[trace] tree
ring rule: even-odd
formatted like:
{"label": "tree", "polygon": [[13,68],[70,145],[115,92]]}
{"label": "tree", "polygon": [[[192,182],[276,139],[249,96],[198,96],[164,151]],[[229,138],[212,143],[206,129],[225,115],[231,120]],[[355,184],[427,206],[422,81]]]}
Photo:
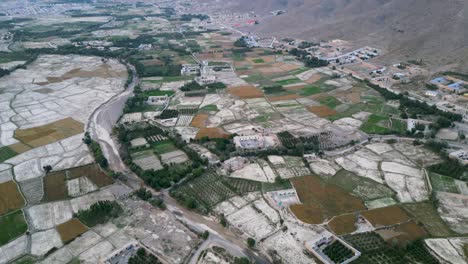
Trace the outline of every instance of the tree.
{"label": "tree", "polygon": [[204,240],[208,239],[209,235],[209,232],[208,231],[204,231],[201,236]]}
{"label": "tree", "polygon": [[255,239],[254,239],[250,237],[247,239],[247,244],[249,248],[253,248],[254,247],[256,243]]}
{"label": "tree", "polygon": [[44,166],[43,167],[43,168],[46,173],[50,173],[48,172],[52,171],[52,166],[50,165],[46,165]]}

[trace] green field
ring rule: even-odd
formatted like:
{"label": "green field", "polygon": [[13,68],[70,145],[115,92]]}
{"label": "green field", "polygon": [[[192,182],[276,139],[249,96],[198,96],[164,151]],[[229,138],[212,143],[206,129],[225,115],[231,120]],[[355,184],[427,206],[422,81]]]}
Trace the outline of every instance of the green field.
{"label": "green field", "polygon": [[323,91],[317,86],[313,86],[313,85],[311,86],[307,86],[302,89],[300,93],[300,95],[304,96],[308,96],[320,93]]}
{"label": "green field", "polygon": [[386,197],[391,197],[395,194],[393,190],[384,185],[378,183],[370,179],[358,176],[348,171],[344,170],[340,170],[338,173],[326,180],[328,182],[336,185],[342,188],[348,192],[352,194],[360,197],[366,201],[373,200]]}
{"label": "green field", "polygon": [[176,150],[178,150],[170,140],[166,140],[164,141],[160,141],[153,144],[153,147],[158,154],[162,154]]}
{"label": "green field", "polygon": [[430,177],[431,183],[434,191],[438,191],[445,192],[461,194],[453,178],[445,176],[432,172],[431,171],[429,175]]}
{"label": "green field", "polygon": [[171,96],[176,93],[173,91],[167,91],[155,90],[153,91],[148,91],[144,93],[145,95],[150,96],[162,96],[166,95]]}
{"label": "green field", "polygon": [[301,68],[300,68],[290,71],[289,72],[290,75],[296,75],[307,71],[311,69],[309,68],[303,67]]}
{"label": "green field", "polygon": [[279,85],[286,85],[293,84],[301,82],[301,80],[297,78],[293,78],[284,80],[274,82]]}
{"label": "green field", "polygon": [[262,63],[266,62],[262,59],[260,58],[258,59],[253,59],[252,61],[255,63]]}
{"label": "green field", "polygon": [[218,107],[215,105],[207,105],[205,106],[199,109],[202,111],[218,111]]}
{"label": "green field", "polygon": [[181,81],[185,81],[192,80],[193,78],[193,76],[165,76],[160,80],[143,80],[143,82],[156,83],[172,82]]}
{"label": "green field", "polygon": [[11,158],[17,155],[17,153],[7,146],[3,147],[0,147],[0,162],[2,162]]}
{"label": "green field", "polygon": [[334,97],[332,96],[328,96],[324,98],[319,100],[319,102],[323,105],[325,105],[333,109],[334,108],[341,104],[341,102]]}
{"label": "green field", "polygon": [[439,237],[445,237],[454,235],[454,233],[449,229],[447,225],[441,218],[436,209],[431,203],[427,202],[420,202],[422,203],[403,204],[403,208],[407,210],[411,214],[421,223],[422,223],[425,228],[432,236]]}
{"label": "green field", "polygon": [[0,246],[4,245],[25,233],[27,231],[28,227],[25,221],[23,213],[20,209],[18,211],[8,214],[4,216],[0,217]]}
{"label": "green field", "polygon": [[382,126],[378,124],[379,122],[383,121],[388,120],[388,118],[384,116],[373,114],[368,118],[368,119],[360,128],[363,132],[371,134],[387,134],[391,133],[392,130],[388,128]]}

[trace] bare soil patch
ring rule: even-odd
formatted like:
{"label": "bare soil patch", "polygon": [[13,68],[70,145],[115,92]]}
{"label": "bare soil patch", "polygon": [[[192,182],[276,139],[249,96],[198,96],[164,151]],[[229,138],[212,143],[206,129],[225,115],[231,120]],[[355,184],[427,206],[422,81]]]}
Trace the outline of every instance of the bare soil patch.
{"label": "bare soil patch", "polygon": [[284,70],[278,67],[262,66],[255,69],[260,72],[266,74],[270,74],[286,72]]}
{"label": "bare soil patch", "polygon": [[281,68],[281,69],[285,71],[291,71],[296,69],[301,68],[301,66],[293,64],[285,64],[279,67]]}
{"label": "bare soil patch", "polygon": [[191,126],[193,127],[197,127],[201,128],[206,127],[206,123],[209,117],[209,115],[205,114],[198,114],[192,119]]}
{"label": "bare soil patch", "polygon": [[401,208],[397,204],[392,206],[382,208],[374,209],[362,212],[361,215],[364,217],[375,227],[389,226],[408,221],[412,218]]}
{"label": "bare soil patch", "polygon": [[24,206],[25,205],[25,201],[22,196],[18,188],[18,187],[14,181],[7,181],[9,182],[1,183],[0,186],[0,215],[2,215],[6,213],[20,208]]}
{"label": "bare soil patch", "polygon": [[77,237],[84,233],[88,230],[88,228],[76,218],[72,218],[72,219],[64,223],[57,226],[57,230],[63,242],[66,243],[71,241]]}
{"label": "bare soil patch", "polygon": [[221,128],[201,128],[198,132],[196,136],[196,139],[199,139],[204,137],[213,138],[228,138],[229,136],[230,135]]}
{"label": "bare soil patch", "polygon": [[84,128],[84,124],[75,120],[71,118],[67,118],[45,125],[27,129],[20,129],[15,131],[14,137],[25,144],[33,147],[37,147],[49,144],[72,136],[83,132]]}
{"label": "bare soil patch", "polygon": [[325,117],[332,116],[338,113],[337,112],[337,111],[327,106],[310,106],[306,108],[313,113],[320,117]]}
{"label": "bare soil patch", "polygon": [[262,98],[263,96],[263,91],[260,89],[256,87],[249,85],[245,85],[247,86],[230,87],[228,88],[228,92],[242,99],[257,98]]}

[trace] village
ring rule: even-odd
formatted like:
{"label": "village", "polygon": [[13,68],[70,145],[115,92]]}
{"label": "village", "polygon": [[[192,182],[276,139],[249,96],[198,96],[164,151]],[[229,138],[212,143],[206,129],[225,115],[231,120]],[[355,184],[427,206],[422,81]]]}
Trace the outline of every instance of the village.
{"label": "village", "polygon": [[113,9],[106,3],[56,3],[40,5],[0,5],[0,22],[8,26],[0,28],[0,105],[0,263],[326,263],[446,263],[465,263],[468,240],[468,169],[468,74],[452,71],[431,73],[421,61],[384,62],[385,48],[367,46],[359,47],[346,40],[317,41],[254,35],[244,31],[244,26],[255,27],[266,16],[281,16],[286,10],[271,10],[265,14],[243,13],[212,13],[188,1],[143,1],[132,3],[119,2],[122,8]]}

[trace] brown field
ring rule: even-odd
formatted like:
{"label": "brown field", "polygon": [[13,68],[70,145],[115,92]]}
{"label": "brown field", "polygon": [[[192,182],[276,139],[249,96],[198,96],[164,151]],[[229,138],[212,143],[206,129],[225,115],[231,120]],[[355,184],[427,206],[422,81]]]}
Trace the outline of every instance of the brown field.
{"label": "brown field", "polygon": [[332,116],[338,113],[337,112],[337,111],[327,106],[310,106],[306,108],[313,113],[320,117],[325,117]]}
{"label": "brown field", "polygon": [[260,89],[256,87],[249,85],[245,85],[247,86],[230,87],[228,88],[228,92],[242,99],[257,98],[262,98],[263,96],[263,91]]}
{"label": "brown field", "polygon": [[68,170],[68,173],[69,179],[74,179],[80,177],[86,176],[89,180],[95,184],[100,188],[114,183],[114,181],[111,177],[101,170],[98,164],[92,164],[83,166],[79,167],[76,167]]}
{"label": "brown field", "polygon": [[235,67],[244,67],[252,65],[247,61],[235,61],[234,64]]}
{"label": "brown field", "polygon": [[8,212],[21,208],[25,205],[25,201],[18,188],[18,187],[14,181],[7,181],[9,182],[1,183],[0,186],[0,215],[2,215]]}
{"label": "brown field", "polygon": [[64,223],[57,226],[57,230],[64,244],[71,241],[77,237],[84,233],[89,229],[76,218],[72,218],[72,219]]}
{"label": "brown field", "polygon": [[312,204],[296,204],[290,206],[290,209],[295,216],[300,220],[303,222],[310,224],[321,224],[325,220],[323,217],[324,214],[322,209],[318,205]]}
{"label": "brown field", "polygon": [[66,181],[66,175],[65,171],[59,171],[57,172],[52,172],[48,174],[44,177],[44,196],[43,201],[49,202],[66,199],[68,196],[68,191]]}
{"label": "brown field", "polygon": [[276,96],[268,97],[268,100],[272,102],[276,101],[287,100],[291,100],[296,99],[302,97],[297,94],[290,94],[288,95]]}
{"label": "brown field", "polygon": [[23,143],[20,142],[7,146],[14,151],[19,154],[23,153],[32,149],[31,147]]}
{"label": "brown field", "polygon": [[392,206],[365,211],[361,213],[363,217],[365,217],[374,227],[378,227],[389,226],[408,221],[412,218],[401,208],[397,204]]}
{"label": "brown field", "polygon": [[127,75],[127,71],[117,72],[112,70],[108,64],[101,64],[98,69],[91,71],[85,71],[80,68],[76,68],[66,73],[59,77],[51,76],[46,77],[48,82],[41,82],[35,84],[42,85],[46,85],[54,83],[57,83],[74,78],[84,78],[99,77],[103,78],[118,77],[122,77]]}
{"label": "brown field", "polygon": [[363,201],[359,198],[351,195],[336,185],[328,184],[320,180],[320,178],[316,176],[305,176],[292,179],[291,181],[297,192],[301,202],[305,204],[310,204],[318,206],[322,209],[322,217],[325,219],[330,219],[335,216],[346,213],[349,213],[366,209]]}
{"label": "brown field", "polygon": [[415,222],[413,220],[400,225],[393,229],[384,229],[376,231],[385,241],[392,244],[396,241],[400,246],[405,246],[410,242],[416,240],[421,239],[427,236],[426,231],[422,228]]}
{"label": "brown field", "polygon": [[33,147],[37,147],[49,144],[69,137],[83,132],[84,128],[83,123],[77,121],[71,118],[66,118],[61,120],[45,125],[27,129],[19,129],[14,132],[14,137],[22,142],[27,145]]}
{"label": "brown field", "polygon": [[197,127],[201,128],[206,127],[206,123],[209,117],[209,115],[205,114],[198,114],[192,119],[191,126],[196,127]]}
{"label": "brown field", "polygon": [[339,90],[335,90],[333,91],[333,95],[336,97],[341,98],[345,101],[348,101],[354,103],[360,103],[361,101],[361,89],[354,87],[354,88],[344,91]]}
{"label": "brown field", "polygon": [[354,214],[343,214],[345,215],[340,215],[333,218],[328,224],[328,225],[333,232],[338,235],[342,235],[351,233],[357,230],[355,223],[356,221],[356,215]]}
{"label": "brown field", "polygon": [[309,79],[305,80],[306,83],[311,84],[312,84],[320,80],[323,77],[319,74],[316,74],[312,75]]}
{"label": "brown field", "polygon": [[212,138],[228,138],[229,136],[230,135],[221,128],[216,128],[216,127],[214,128],[201,128],[198,132],[195,138],[198,139],[205,137]]}

